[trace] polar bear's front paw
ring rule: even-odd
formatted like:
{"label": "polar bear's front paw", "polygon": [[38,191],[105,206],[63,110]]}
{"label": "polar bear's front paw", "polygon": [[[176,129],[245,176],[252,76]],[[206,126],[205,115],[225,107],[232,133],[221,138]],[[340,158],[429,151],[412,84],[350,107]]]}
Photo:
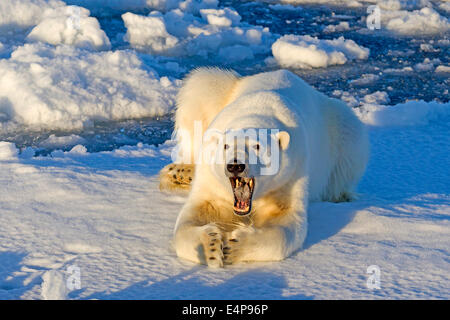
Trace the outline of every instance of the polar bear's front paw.
{"label": "polar bear's front paw", "polygon": [[215,225],[211,224],[206,227],[203,233],[202,238],[202,242],[206,264],[210,267],[218,268],[223,267],[222,238],[222,231]]}
{"label": "polar bear's front paw", "polygon": [[223,246],[224,264],[229,265],[237,263],[245,260],[244,257],[246,253],[245,251],[251,248],[247,248],[248,238],[252,232],[252,229],[246,228],[238,228],[233,231],[226,234],[225,237]]}

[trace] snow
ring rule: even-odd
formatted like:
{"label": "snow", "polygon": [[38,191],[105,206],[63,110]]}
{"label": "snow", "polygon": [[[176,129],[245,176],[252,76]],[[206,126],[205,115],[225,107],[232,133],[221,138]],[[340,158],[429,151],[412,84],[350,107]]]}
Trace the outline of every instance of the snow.
{"label": "snow", "polygon": [[450,66],[440,65],[436,67],[435,72],[438,73],[450,73]]}
{"label": "snow", "polygon": [[55,45],[60,44],[64,44],[91,49],[100,50],[108,50],[110,47],[110,42],[104,31],[101,28],[96,18],[89,17],[90,13],[88,9],[72,6],[55,9],[51,14],[47,14],[46,17],[35,26],[28,35],[26,39],[33,41],[40,41]]}
{"label": "snow", "polygon": [[[0,162],[0,201],[2,209],[0,220],[0,298],[51,299],[74,298],[107,299],[233,299],[238,291],[240,299],[364,298],[368,299],[429,298],[449,299],[448,281],[449,191],[445,178],[450,171],[447,152],[449,104],[410,102],[404,106],[366,108],[362,119],[371,126],[372,155],[368,170],[360,185],[360,199],[350,203],[312,203],[309,212],[309,232],[304,249],[282,262],[242,264],[215,271],[178,259],[169,244],[176,217],[185,199],[158,192],[158,170],[168,162],[173,141],[158,148],[146,145],[120,148],[111,152],[91,153],[57,152],[51,157],[26,158],[21,155]],[[375,264],[381,269],[381,290],[373,290],[366,288],[366,268]],[[72,266],[80,267],[82,290],[70,291],[63,285],[67,279],[67,269]],[[2,143],[0,150],[15,150],[12,144]],[[405,120],[406,110],[412,110],[414,115]]]}
{"label": "snow", "polygon": [[60,9],[65,7],[65,3],[58,0],[3,0],[0,3],[0,29],[2,32],[9,31],[13,31],[22,29],[37,25],[47,13],[53,13],[55,9]]}
{"label": "snow", "polygon": [[152,53],[162,53],[174,48],[179,42],[178,38],[173,36],[167,32],[164,20],[161,15],[157,16],[156,15],[147,17],[138,15],[128,12],[122,16],[126,27],[127,28],[126,41],[130,42],[136,48],[146,49]]}
{"label": "snow", "polygon": [[405,9],[409,10],[422,8],[427,6],[431,6],[431,2],[427,0],[376,0],[372,0],[368,2],[370,2],[375,4],[379,6],[381,9],[386,10],[396,11],[397,10]]}
{"label": "snow", "polygon": [[[153,54],[172,56],[197,56],[214,58],[217,51],[226,52],[235,46],[244,46],[248,48],[244,54],[234,55],[234,62],[238,58],[245,59],[252,58],[254,54],[270,51],[273,35],[265,28],[240,23],[241,18],[235,10],[228,8],[222,9],[200,9],[201,18],[177,9],[164,13],[155,10],[147,16],[138,15],[128,12],[122,16],[127,30],[125,39],[133,48]],[[250,48],[252,55],[248,54]]]}
{"label": "snow", "polygon": [[177,87],[176,81],[170,81],[165,77],[161,79],[155,71],[143,69],[141,60],[131,51],[90,52],[67,46],[54,47],[37,43],[35,44],[26,44],[13,52],[10,59],[0,61],[0,132],[14,130],[24,125],[36,131],[45,128],[71,130],[89,127],[94,121],[148,117],[166,114],[174,107],[174,93]]}
{"label": "snow", "polygon": [[235,26],[238,25],[241,19],[240,15],[236,11],[229,8],[225,8],[223,9],[204,9],[200,10],[200,14],[204,20],[208,22],[211,25],[215,25],[221,27],[229,27],[233,25]]}
{"label": "snow", "polygon": [[390,102],[389,96],[387,92],[376,91],[374,93],[366,95],[363,97],[363,101],[368,104],[386,104]]}
{"label": "snow", "polygon": [[381,27],[401,35],[408,35],[427,34],[429,35],[448,32],[450,29],[450,23],[448,18],[440,15],[439,13],[431,8],[426,7],[419,10],[410,11],[402,10],[387,11],[381,10],[380,14],[381,22]]}
{"label": "snow", "polygon": [[439,3],[439,8],[442,10],[446,11],[448,14],[450,11],[450,3],[448,2],[444,2],[440,4]]}
{"label": "snow", "polygon": [[326,33],[330,33],[339,32],[350,30],[350,27],[348,22],[346,21],[341,21],[339,24],[335,25],[329,25],[325,27],[323,31]]}
{"label": "snow", "polygon": [[16,145],[6,142],[0,142],[0,160],[7,160],[16,159],[18,154],[18,149],[14,146]]}
{"label": "snow", "polygon": [[352,40],[347,40],[342,37],[331,40],[324,40],[309,36],[285,35],[277,40],[272,46],[272,51],[273,55],[281,67],[292,68],[312,68],[326,67],[332,65],[336,65],[345,64],[347,61],[355,59],[367,59],[369,55],[369,49],[360,46]]}
{"label": "snow", "polygon": [[375,74],[362,74],[360,78],[349,81],[354,85],[367,85],[376,81],[380,79],[380,76]]}
{"label": "snow", "polygon": [[369,125],[376,126],[417,126],[426,125],[433,121],[440,119],[446,120],[450,114],[450,103],[441,104],[436,102],[411,101],[393,106],[370,104],[373,101],[366,101],[370,103],[359,108],[354,109],[356,113],[362,121]]}
{"label": "snow", "polygon": [[67,291],[65,276],[61,271],[55,270],[51,270],[45,272],[42,276],[42,298],[45,300],[62,300],[66,299]]}
{"label": "snow", "polygon": [[2,0],[0,3],[0,34],[6,35],[14,38],[15,32],[28,32],[27,41],[39,41],[55,45],[62,44],[66,44],[96,50],[106,50],[110,48],[110,42],[104,31],[100,27],[99,23],[96,18],[90,17],[90,11],[84,8],[77,6],[67,6],[64,2],[55,0]]}
{"label": "snow", "polygon": [[425,58],[424,61],[415,65],[414,68],[418,71],[424,72],[429,71],[433,71],[434,69],[434,65],[442,63],[441,62],[438,58],[431,60],[429,58]]}

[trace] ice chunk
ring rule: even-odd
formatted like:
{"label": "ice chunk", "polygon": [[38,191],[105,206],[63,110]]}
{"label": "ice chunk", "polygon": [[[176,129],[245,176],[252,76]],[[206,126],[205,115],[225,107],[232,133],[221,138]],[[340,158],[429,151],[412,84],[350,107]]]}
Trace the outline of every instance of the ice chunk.
{"label": "ice chunk", "polygon": [[371,94],[365,95],[363,99],[365,103],[376,104],[386,104],[390,102],[390,99],[388,94],[386,93],[388,92],[381,91],[377,91]]}
{"label": "ice chunk", "polygon": [[145,49],[152,53],[167,53],[176,47],[179,41],[176,37],[167,32],[164,19],[159,12],[154,12],[148,17],[137,15],[129,12],[123,15],[122,15],[127,31],[125,36],[125,40],[132,44],[136,48],[143,50]]}
{"label": "ice chunk", "polygon": [[220,26],[224,27],[228,27],[239,24],[241,18],[239,14],[234,10],[229,8],[219,9],[220,10],[212,9],[203,9],[199,11],[203,19],[212,25]]}
{"label": "ice chunk", "polygon": [[415,65],[414,68],[417,71],[424,72],[429,71],[433,71],[434,67],[434,65],[439,64],[442,62],[438,59],[434,59],[430,60],[429,58],[425,58],[423,62]]}
{"label": "ice chunk", "polygon": [[110,42],[104,31],[101,29],[97,19],[90,17],[90,13],[87,9],[75,6],[69,6],[55,9],[45,16],[32,30],[27,37],[28,40],[35,41],[40,41],[55,45],[64,44],[96,50],[106,50],[110,48]]}
{"label": "ice chunk", "polygon": [[25,44],[13,52],[11,58],[0,60],[0,83],[1,111],[7,115],[0,124],[0,132],[12,130],[18,126],[24,126],[36,129],[53,129],[68,130],[81,129],[91,125],[93,121],[99,120],[103,121],[158,116],[168,113],[173,107],[177,85],[168,79],[161,84],[158,74],[147,67],[143,67],[140,59],[132,51],[92,52],[68,46],[55,47],[41,43]]}
{"label": "ice chunk", "polygon": [[352,40],[347,40],[342,37],[331,40],[324,40],[309,36],[285,35],[276,41],[272,46],[272,52],[274,57],[282,67],[299,68],[311,68],[326,67],[330,65],[337,65],[346,63],[348,60],[359,59],[367,59],[369,55],[369,49],[360,46]]}
{"label": "ice chunk", "polygon": [[349,81],[350,84],[357,85],[366,85],[374,82],[378,80],[379,80],[380,76],[375,74],[362,74],[360,78]]}
{"label": "ice chunk", "polygon": [[326,26],[323,30],[323,32],[328,33],[340,32],[350,30],[350,27],[348,22],[347,21],[343,21],[336,25],[330,25]]}
{"label": "ice chunk", "polygon": [[12,160],[16,159],[18,154],[18,150],[15,145],[14,143],[0,141],[0,160]]}
{"label": "ice chunk", "polygon": [[436,67],[435,72],[438,73],[450,73],[450,66],[440,65]]}
{"label": "ice chunk", "polygon": [[36,25],[41,21],[45,14],[52,13],[54,9],[63,8],[66,6],[64,2],[57,0],[0,0],[0,31],[11,31],[29,28]]}
{"label": "ice chunk", "polygon": [[[381,21],[381,27],[402,35],[415,35],[420,34],[427,35],[432,34],[445,33],[450,30],[450,23],[448,18],[442,16],[436,11],[431,8],[426,7],[419,10],[409,11],[402,10],[390,11],[386,11],[382,10],[380,15]],[[370,19],[369,15],[368,19]]]}
{"label": "ice chunk", "polygon": [[[210,62],[220,57],[222,65],[253,57],[255,54],[266,53],[270,52],[270,47],[274,40],[274,37],[267,28],[240,23],[240,17],[235,10],[225,8],[220,10],[206,9],[200,11],[201,17],[176,9],[166,13],[154,11],[147,16],[138,15],[131,13],[127,13],[122,16],[127,28],[125,39],[133,47],[141,51],[168,56],[199,56],[205,58],[210,58]],[[242,49],[242,52],[231,52],[231,48]],[[230,53],[230,59],[224,56],[225,52]]]}
{"label": "ice chunk", "polygon": [[425,125],[437,119],[450,116],[450,103],[446,103],[442,104],[437,102],[414,101],[410,101],[405,103],[389,106],[374,104],[366,104],[361,107],[353,109],[359,118],[368,125],[377,126],[402,126]]}

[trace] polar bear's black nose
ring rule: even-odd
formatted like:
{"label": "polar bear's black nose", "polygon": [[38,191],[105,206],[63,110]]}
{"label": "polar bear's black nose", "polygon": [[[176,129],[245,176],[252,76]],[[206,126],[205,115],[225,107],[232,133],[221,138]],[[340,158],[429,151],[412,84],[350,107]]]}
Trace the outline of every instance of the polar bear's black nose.
{"label": "polar bear's black nose", "polygon": [[245,164],[237,163],[227,164],[227,170],[231,173],[235,174],[236,175],[243,172],[245,169]]}

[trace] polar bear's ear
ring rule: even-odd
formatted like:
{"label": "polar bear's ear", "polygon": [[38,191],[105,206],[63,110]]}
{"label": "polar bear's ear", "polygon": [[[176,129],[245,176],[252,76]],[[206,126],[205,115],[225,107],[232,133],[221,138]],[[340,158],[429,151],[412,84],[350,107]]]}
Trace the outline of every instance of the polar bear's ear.
{"label": "polar bear's ear", "polygon": [[280,131],[282,132],[277,133],[277,135],[276,135],[279,142],[279,146],[280,146],[282,150],[286,150],[288,146],[290,141],[290,137],[289,133],[285,131]]}

